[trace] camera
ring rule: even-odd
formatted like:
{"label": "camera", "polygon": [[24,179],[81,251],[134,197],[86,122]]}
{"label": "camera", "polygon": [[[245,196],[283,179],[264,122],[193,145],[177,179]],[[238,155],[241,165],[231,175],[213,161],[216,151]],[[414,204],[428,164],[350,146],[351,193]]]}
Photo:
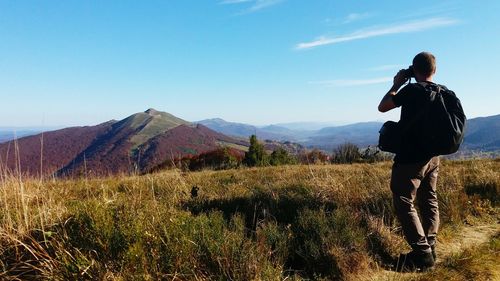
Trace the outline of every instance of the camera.
{"label": "camera", "polygon": [[411,65],[407,68],[409,69],[404,70],[404,76],[409,79],[410,78],[415,77],[414,72],[413,66]]}

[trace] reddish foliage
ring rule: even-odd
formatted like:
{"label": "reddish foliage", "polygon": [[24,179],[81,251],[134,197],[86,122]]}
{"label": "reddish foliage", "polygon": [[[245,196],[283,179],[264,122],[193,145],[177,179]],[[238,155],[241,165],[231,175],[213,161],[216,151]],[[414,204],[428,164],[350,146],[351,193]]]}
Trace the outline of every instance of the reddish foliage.
{"label": "reddish foliage", "polygon": [[[80,154],[97,139],[111,129],[112,122],[108,122],[96,126],[82,127],[73,127],[22,138],[18,140],[0,144],[0,164],[12,171],[16,173],[19,172],[16,163],[19,160],[22,174],[39,175],[41,167],[41,155],[43,159],[42,170],[43,174],[51,174],[71,163],[79,153]],[[41,143],[43,135],[43,150]],[[16,153],[16,142],[18,148]]]}
{"label": "reddish foliage", "polygon": [[176,159],[182,159],[188,157],[215,150],[219,148],[221,142],[241,144],[245,146],[245,142],[239,141],[214,131],[202,125],[198,125],[194,127],[181,125],[154,138],[149,141],[144,145],[140,147],[140,165],[143,171],[149,171],[166,162],[171,162]]}

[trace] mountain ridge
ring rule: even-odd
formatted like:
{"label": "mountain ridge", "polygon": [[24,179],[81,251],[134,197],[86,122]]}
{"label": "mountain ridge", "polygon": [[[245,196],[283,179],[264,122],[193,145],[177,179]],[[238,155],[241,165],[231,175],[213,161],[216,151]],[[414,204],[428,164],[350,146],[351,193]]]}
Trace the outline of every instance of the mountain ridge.
{"label": "mountain ridge", "polygon": [[[112,120],[93,126],[67,128],[21,138],[17,140],[0,144],[0,164],[5,165],[9,170],[34,175],[42,175],[55,174],[60,176],[69,175],[102,175],[124,173],[135,171],[143,171],[151,165],[155,165],[168,160],[174,155],[166,155],[163,151],[174,151],[177,158],[217,149],[224,143],[237,147],[247,145],[244,141],[231,138],[201,125],[197,125],[174,116],[168,113],[150,109],[145,111],[133,114],[119,121]],[[14,155],[12,151],[19,152]],[[21,163],[20,168],[17,162]]]}
{"label": "mountain ridge", "polygon": [[[294,141],[307,147],[314,147],[329,151],[339,145],[346,142],[350,142],[360,146],[376,146],[378,142],[378,131],[384,122],[372,121],[336,126],[326,127],[319,130],[305,131],[292,130],[288,128],[284,129],[277,125],[264,126],[260,128],[278,128],[271,136],[257,132],[257,137],[261,139],[271,139],[283,141]],[[466,129],[466,135],[461,150],[488,151],[495,151],[500,150],[500,114],[498,115],[480,117],[468,119]],[[224,122],[231,123],[233,127],[238,127],[238,125],[251,126],[251,125],[224,121]],[[208,127],[218,131],[218,127],[207,124]],[[232,136],[233,132],[226,128],[225,133]],[[239,134],[239,137],[247,137],[253,133],[246,135]],[[281,133],[286,131],[286,134]]]}

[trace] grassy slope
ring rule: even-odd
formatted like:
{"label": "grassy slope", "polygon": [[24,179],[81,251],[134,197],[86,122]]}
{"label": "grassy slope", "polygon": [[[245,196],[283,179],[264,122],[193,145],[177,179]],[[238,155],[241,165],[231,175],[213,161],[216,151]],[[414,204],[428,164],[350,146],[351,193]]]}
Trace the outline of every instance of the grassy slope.
{"label": "grassy slope", "polygon": [[[182,173],[178,171],[168,171],[153,175],[70,181],[48,180],[42,182],[34,180],[21,181],[12,176],[2,176],[0,188],[0,231],[0,277],[49,277],[57,279],[91,279],[146,280],[150,279],[203,280],[280,280],[287,276],[293,279],[353,279],[370,274],[399,252],[407,249],[393,215],[389,187],[390,163],[372,164],[275,167],[214,172]],[[454,237],[453,228],[463,223],[497,222],[500,181],[500,160],[476,160],[447,162],[442,165],[439,181],[443,242]],[[418,277],[425,280],[462,275],[454,269],[458,266],[469,268],[473,275],[487,276],[490,265],[479,266],[481,259],[498,260],[498,239],[491,242],[496,252],[483,249],[467,263],[456,257],[432,274]],[[190,192],[193,185],[200,188],[199,197],[191,198]]]}
{"label": "grassy slope", "polygon": [[136,129],[141,128],[141,130],[134,135],[131,139],[132,144],[134,149],[148,140],[162,133],[183,124],[187,125],[190,123],[186,121],[164,112],[158,112],[156,111],[150,114],[146,113],[137,113],[128,118],[132,119],[127,123],[131,128]]}

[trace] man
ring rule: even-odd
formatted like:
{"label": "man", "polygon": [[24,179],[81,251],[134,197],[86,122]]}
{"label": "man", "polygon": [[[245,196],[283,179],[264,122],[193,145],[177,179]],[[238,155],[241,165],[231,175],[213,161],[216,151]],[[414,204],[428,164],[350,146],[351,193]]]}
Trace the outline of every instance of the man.
{"label": "man", "polygon": [[[433,87],[437,89],[438,85],[433,83],[433,79],[436,69],[436,61],[434,56],[426,51],[416,55],[410,68],[406,70],[400,70],[394,78],[392,87],[380,102],[378,108],[379,112],[386,112],[402,105],[400,125],[404,123],[407,127],[403,134],[401,151],[395,155],[390,185],[393,196],[393,201],[395,209],[406,239],[412,248],[412,252],[401,256],[398,262],[398,270],[409,269],[427,270],[435,264],[435,253],[436,237],[439,225],[439,216],[436,186],[439,167],[439,157],[427,152],[422,143],[418,141],[418,129],[423,123],[421,116],[424,109],[430,101],[430,93],[428,89]],[[413,75],[417,83],[410,83],[399,90]],[[415,199],[417,199],[421,217],[420,219],[414,206]]]}

